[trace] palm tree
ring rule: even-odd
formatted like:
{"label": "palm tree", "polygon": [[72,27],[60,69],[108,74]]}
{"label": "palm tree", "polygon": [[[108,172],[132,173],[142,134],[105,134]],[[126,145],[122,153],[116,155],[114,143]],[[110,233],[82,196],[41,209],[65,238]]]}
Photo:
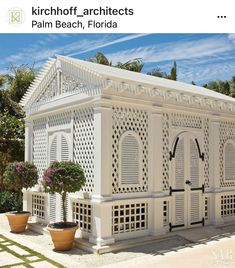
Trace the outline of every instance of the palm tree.
{"label": "palm tree", "polygon": [[149,75],[162,78],[168,78],[168,76],[166,72],[161,71],[161,69],[160,68],[156,68],[154,69],[149,72],[147,72],[147,75]]}
{"label": "palm tree", "polygon": [[115,67],[122,69],[123,69],[136,72],[141,72],[142,69],[144,65],[144,63],[143,63],[141,58],[135,58],[137,59],[130,60],[124,63],[118,62],[116,66]]}
{"label": "palm tree", "polygon": [[101,64],[104,65],[112,66],[112,62],[109,62],[109,61],[106,56],[102,53],[101,52],[97,52],[95,56],[92,58],[88,59],[88,61],[95,63]]}
{"label": "palm tree", "polygon": [[218,80],[217,81],[213,81],[209,82],[208,83],[204,85],[204,87],[215,91],[226,95],[230,95],[231,92],[230,87],[230,83],[228,81],[224,81]]}
{"label": "palm tree", "polygon": [[124,63],[119,62],[115,65],[112,64],[112,61],[109,61],[107,57],[102,53],[101,52],[97,52],[94,57],[93,57],[87,60],[94,63],[96,63],[104,65],[116,67],[118,68],[127,70],[137,72],[141,72],[142,69],[144,65],[141,58],[138,58],[130,60]]}
{"label": "palm tree", "polygon": [[149,75],[154,76],[167,79],[174,80],[176,81],[177,79],[177,65],[175,60],[171,69],[170,74],[166,74],[168,73],[162,71],[160,68],[156,68],[149,72],[146,73]]}

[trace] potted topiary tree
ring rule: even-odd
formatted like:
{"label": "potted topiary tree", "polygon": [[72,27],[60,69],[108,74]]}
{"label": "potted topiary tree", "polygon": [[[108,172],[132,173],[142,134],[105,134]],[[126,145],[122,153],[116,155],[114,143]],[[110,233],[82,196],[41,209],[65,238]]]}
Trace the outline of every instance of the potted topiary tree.
{"label": "potted topiary tree", "polygon": [[28,219],[31,213],[27,211],[22,211],[22,206],[23,202],[22,197],[23,196],[22,191],[23,188],[30,188],[34,186],[37,182],[38,178],[38,174],[36,166],[32,163],[28,162],[12,162],[14,163],[9,163],[3,175],[3,183],[5,188],[10,191],[16,192],[18,196],[18,206],[17,211],[7,212],[6,215],[8,219],[11,230],[13,232],[19,233],[25,231]]}
{"label": "potted topiary tree", "polygon": [[44,187],[45,191],[52,194],[57,193],[61,194],[62,201],[63,215],[63,222],[59,222],[50,224],[47,227],[51,235],[54,246],[56,250],[62,250],[60,251],[69,250],[72,248],[74,239],[75,233],[78,228],[77,223],[71,222],[67,222],[66,199],[67,193],[72,192],[79,191],[85,183],[85,178],[84,173],[80,165],[69,161],[55,161],[50,164],[47,170],[46,169],[42,178],[42,184]]}

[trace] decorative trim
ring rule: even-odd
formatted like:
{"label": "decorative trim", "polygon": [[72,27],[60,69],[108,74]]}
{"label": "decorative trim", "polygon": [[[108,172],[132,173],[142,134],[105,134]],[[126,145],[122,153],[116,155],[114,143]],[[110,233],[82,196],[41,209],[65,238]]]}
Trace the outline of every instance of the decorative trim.
{"label": "decorative trim", "polygon": [[173,154],[170,150],[169,154],[170,154],[169,160],[171,161],[174,157],[175,159],[175,154],[177,146],[179,139],[179,137],[177,137],[177,138],[174,145],[173,152]]}
{"label": "decorative trim", "polygon": [[198,140],[197,139],[196,137],[195,140],[198,150],[199,156],[199,157],[203,162],[204,160],[204,153],[201,153],[201,152]]}
{"label": "decorative trim", "polygon": [[52,59],[48,60],[40,73],[25,94],[20,103],[23,106],[28,110],[34,102],[50,82],[58,69],[66,75],[70,75],[74,79],[78,78],[84,81],[85,88],[88,94],[92,96],[100,94],[103,92],[111,93],[123,93],[143,99],[143,96],[163,102],[170,104],[180,105],[194,107],[200,109],[212,110],[218,112],[235,113],[235,102],[227,96],[221,96],[221,98],[215,94],[215,96],[205,95],[198,93],[189,85],[182,84],[182,90],[179,89],[180,85],[176,82],[176,89],[172,88],[174,82],[164,82],[159,79],[159,87],[154,86],[156,82],[145,80],[150,85],[144,85],[140,84],[135,81],[135,74],[130,74],[130,81],[123,81],[122,77],[118,77],[120,70],[116,71],[110,67],[110,73],[104,74],[107,69],[97,68],[90,63],[76,60],[68,57],[58,56],[56,60]]}

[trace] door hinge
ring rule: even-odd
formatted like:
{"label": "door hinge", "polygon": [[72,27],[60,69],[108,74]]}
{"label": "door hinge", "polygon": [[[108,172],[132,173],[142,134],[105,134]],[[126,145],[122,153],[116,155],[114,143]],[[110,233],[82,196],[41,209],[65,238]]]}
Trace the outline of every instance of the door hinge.
{"label": "door hinge", "polygon": [[184,189],[172,189],[172,187],[169,188],[170,192],[169,190],[169,195],[171,196],[173,192],[183,192],[186,190]]}
{"label": "door hinge", "polygon": [[205,184],[202,184],[202,187],[199,187],[191,188],[191,191],[202,190],[202,193],[206,192],[205,191]]}
{"label": "door hinge", "polygon": [[205,226],[205,221],[204,216],[201,221],[193,222],[192,221],[191,225],[202,224],[202,226]]}
{"label": "door hinge", "polygon": [[182,227],[186,226],[184,224],[172,225],[170,222],[169,225],[169,230],[171,233],[172,229]]}

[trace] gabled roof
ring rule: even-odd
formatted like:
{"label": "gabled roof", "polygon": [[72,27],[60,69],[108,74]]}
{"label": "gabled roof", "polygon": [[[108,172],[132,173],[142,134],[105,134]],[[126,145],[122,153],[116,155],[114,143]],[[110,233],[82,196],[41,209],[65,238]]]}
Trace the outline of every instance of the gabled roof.
{"label": "gabled roof", "polygon": [[43,81],[48,72],[56,62],[56,59],[49,58],[43,66],[41,70],[34,80],[31,84],[30,86],[22,98],[20,102],[20,105],[25,106],[27,103],[31,98],[33,94],[37,89],[38,87]]}
{"label": "gabled roof", "polygon": [[68,57],[60,56],[58,57],[62,59],[64,58],[68,59],[97,73],[104,77],[106,79],[115,78],[127,81],[133,81],[141,85],[145,84],[154,87],[162,87],[175,90],[180,90],[178,91],[197,95],[201,95],[215,98],[227,101],[231,101],[235,102],[235,99],[231,97],[225,95],[206,88],[177,81],[152,76],[141,73],[134,72],[114,67],[99,64],[72,58]]}
{"label": "gabled roof", "polygon": [[42,84],[48,73],[53,68],[55,68],[56,62],[58,62],[70,64],[74,67],[84,70],[89,73],[97,77],[102,80],[107,82],[108,80],[113,81],[125,82],[125,83],[138,85],[140,86],[147,87],[150,91],[159,88],[174,92],[179,93],[183,95],[198,96],[203,98],[216,100],[224,102],[235,105],[235,99],[231,97],[221,94],[212,90],[207,89],[203,87],[193,85],[167,79],[152,76],[140,73],[133,72],[117,68],[94,63],[73,58],[64,56],[59,56],[58,54],[57,59],[49,59],[44,66],[41,71],[27,91],[23,97],[20,103],[22,106],[26,106],[34,94]]}

